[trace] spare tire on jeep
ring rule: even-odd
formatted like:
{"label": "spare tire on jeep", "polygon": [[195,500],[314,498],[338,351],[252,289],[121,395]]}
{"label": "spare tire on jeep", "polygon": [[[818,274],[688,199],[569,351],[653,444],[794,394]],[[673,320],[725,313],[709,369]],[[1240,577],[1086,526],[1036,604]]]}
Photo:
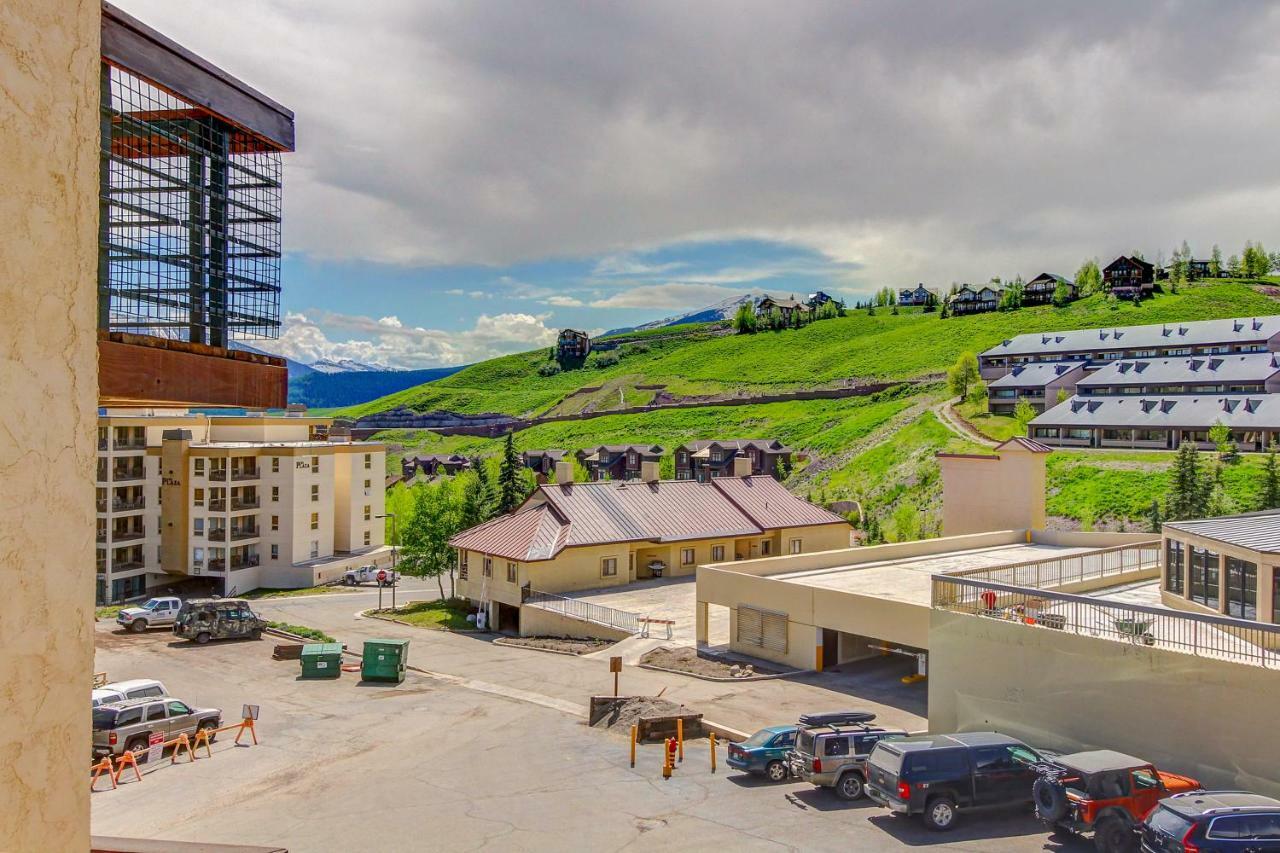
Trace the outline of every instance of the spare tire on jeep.
{"label": "spare tire on jeep", "polygon": [[1068,804],[1065,788],[1057,782],[1042,776],[1034,782],[1032,791],[1037,817],[1043,821],[1054,823],[1066,816]]}

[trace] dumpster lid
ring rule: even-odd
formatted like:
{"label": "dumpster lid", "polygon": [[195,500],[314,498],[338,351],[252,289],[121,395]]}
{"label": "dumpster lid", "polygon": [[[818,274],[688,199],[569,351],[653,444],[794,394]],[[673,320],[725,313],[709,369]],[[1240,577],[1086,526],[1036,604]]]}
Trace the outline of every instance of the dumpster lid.
{"label": "dumpster lid", "polygon": [[301,655],[305,657],[320,656],[341,655],[343,646],[339,643],[314,643],[304,645]]}
{"label": "dumpster lid", "polygon": [[364,643],[365,648],[384,646],[401,647],[406,647],[410,644],[408,639],[376,639],[374,640],[366,640]]}

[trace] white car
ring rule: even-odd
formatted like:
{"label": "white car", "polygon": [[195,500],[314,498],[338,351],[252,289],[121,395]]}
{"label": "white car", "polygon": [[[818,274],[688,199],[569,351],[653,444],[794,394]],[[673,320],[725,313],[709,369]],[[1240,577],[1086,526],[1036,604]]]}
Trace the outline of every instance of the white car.
{"label": "white car", "polygon": [[101,705],[122,701],[127,699],[148,698],[168,695],[164,683],[153,679],[135,679],[106,684],[101,687],[92,690],[92,707],[96,708]]}
{"label": "white car", "polygon": [[117,615],[117,623],[127,630],[140,633],[152,627],[172,626],[182,605],[181,599],[175,597],[159,597],[150,599],[139,607],[123,608]]}
{"label": "white car", "polygon": [[[343,577],[343,584],[350,586],[361,585],[365,583],[376,583],[388,588],[393,585],[400,579],[400,574],[392,569],[382,570],[375,565],[370,565],[346,571]],[[378,575],[380,571],[385,571],[385,580],[378,582]]]}

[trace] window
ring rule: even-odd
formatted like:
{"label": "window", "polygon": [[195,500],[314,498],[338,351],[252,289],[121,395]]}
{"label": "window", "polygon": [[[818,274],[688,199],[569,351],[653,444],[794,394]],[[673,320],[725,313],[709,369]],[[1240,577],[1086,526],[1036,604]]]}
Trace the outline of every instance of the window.
{"label": "window", "polygon": [[312,540],[310,544],[310,558],[315,559],[319,557],[319,542],[316,540]]}
{"label": "window", "polygon": [[315,530],[319,530],[319,513],[312,512],[310,519],[310,529]]}
{"label": "window", "polygon": [[204,548],[200,547],[195,547],[193,550],[193,562],[198,565],[204,563]]}
{"label": "window", "polygon": [[311,468],[313,473],[319,473],[320,467],[320,456],[311,456]]}
{"label": "window", "polygon": [[363,508],[363,520],[367,522],[371,520],[371,505],[365,505]]}
{"label": "window", "polygon": [[171,716],[184,716],[193,713],[192,709],[184,703],[176,700],[171,700],[167,705],[168,711]]}
{"label": "window", "polygon": [[271,498],[272,502],[278,502],[279,498],[279,486],[272,486],[271,491]]}
{"label": "window", "polygon": [[371,533],[369,530],[365,530],[363,534],[363,545],[367,546],[371,545]]}
{"label": "window", "polygon": [[719,562],[724,560],[724,546],[720,545],[716,545],[711,547],[711,558],[712,562]]}
{"label": "window", "polygon": [[682,548],[681,551],[680,561],[682,566],[686,566],[693,565],[695,558],[695,549],[691,548]]}
{"label": "window", "polygon": [[976,748],[973,754],[975,769],[979,771],[988,771],[1008,769],[1015,767],[1014,762],[1006,746],[989,746]]}
{"label": "window", "polygon": [[1226,563],[1226,599],[1227,615],[1244,619],[1257,619],[1257,567],[1255,563],[1227,556]]}
{"label": "window", "polygon": [[847,756],[849,753],[849,741],[847,736],[835,736],[824,739],[823,748],[823,756]]}
{"label": "window", "polygon": [[280,468],[279,463],[280,461],[278,456],[271,458],[271,469],[272,473],[279,473]]}
{"label": "window", "polygon": [[[367,453],[363,457],[364,467],[367,470],[371,470],[371,465],[372,455]],[[366,488],[368,485],[368,481],[366,481]]]}
{"label": "window", "polygon": [[1170,539],[1167,544],[1166,557],[1165,590],[1180,595],[1184,593],[1185,577],[1185,549],[1183,543],[1177,540]]}
{"label": "window", "polygon": [[506,563],[507,581],[510,583],[516,583],[518,575],[518,567],[516,563],[512,562]]}
{"label": "window", "polygon": [[761,545],[761,553],[764,557],[770,555],[771,551],[771,542],[768,540],[762,540]]}
{"label": "window", "polygon": [[[1212,839],[1232,839],[1252,841],[1260,840],[1269,841],[1280,839],[1280,813],[1268,813],[1264,814],[1230,815],[1215,818],[1211,823],[1205,838]],[[1254,847],[1245,849],[1271,849],[1269,845],[1265,847]]]}
{"label": "window", "polygon": [[798,538],[789,539],[789,554],[800,554],[802,551],[802,540]]}
{"label": "window", "polygon": [[279,558],[279,544],[270,544],[270,559],[275,560]]}
{"label": "window", "polygon": [[311,485],[311,502],[318,502],[320,498],[320,488],[318,484]]}
{"label": "window", "polygon": [[1214,610],[1219,610],[1219,555],[1214,552],[1193,547],[1189,549],[1191,558],[1190,573],[1190,599]]}
{"label": "window", "polygon": [[145,722],[161,721],[166,719],[165,705],[162,703],[157,703],[146,707]]}
{"label": "window", "polygon": [[363,487],[367,492],[371,487],[371,480],[365,478]]}
{"label": "window", "polygon": [[194,505],[197,507],[203,507],[205,500],[205,490],[202,488],[196,488],[194,491]]}
{"label": "window", "polygon": [[492,576],[492,559],[488,557],[483,558],[482,570],[482,574],[487,577]]}
{"label": "window", "polygon": [[1149,790],[1159,788],[1161,783],[1159,779],[1154,772],[1146,769],[1138,769],[1133,771],[1132,776],[1134,788],[1138,790]]}
{"label": "window", "polygon": [[617,559],[613,557],[602,558],[601,565],[601,575],[604,577],[613,577],[617,575]]}
{"label": "window", "polygon": [[196,457],[194,460],[194,472],[196,476],[204,476],[205,472],[205,459],[201,457]]}
{"label": "window", "polygon": [[279,515],[272,515],[270,522],[270,529],[273,531],[279,531]]}
{"label": "window", "polygon": [[205,518],[198,517],[193,520],[193,528],[194,536],[201,537],[204,535],[204,526]]}

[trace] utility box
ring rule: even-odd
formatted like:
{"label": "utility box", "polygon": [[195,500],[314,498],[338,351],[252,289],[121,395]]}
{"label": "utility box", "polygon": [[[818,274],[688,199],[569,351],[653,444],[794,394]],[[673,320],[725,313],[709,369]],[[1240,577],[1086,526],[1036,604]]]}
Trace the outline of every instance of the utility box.
{"label": "utility box", "polygon": [[302,678],[309,679],[339,678],[341,673],[342,645],[338,643],[316,643],[303,645],[300,657]]}
{"label": "utility box", "polygon": [[409,641],[398,639],[365,640],[363,650],[361,671],[362,679],[372,681],[386,681],[399,683],[404,681]]}

